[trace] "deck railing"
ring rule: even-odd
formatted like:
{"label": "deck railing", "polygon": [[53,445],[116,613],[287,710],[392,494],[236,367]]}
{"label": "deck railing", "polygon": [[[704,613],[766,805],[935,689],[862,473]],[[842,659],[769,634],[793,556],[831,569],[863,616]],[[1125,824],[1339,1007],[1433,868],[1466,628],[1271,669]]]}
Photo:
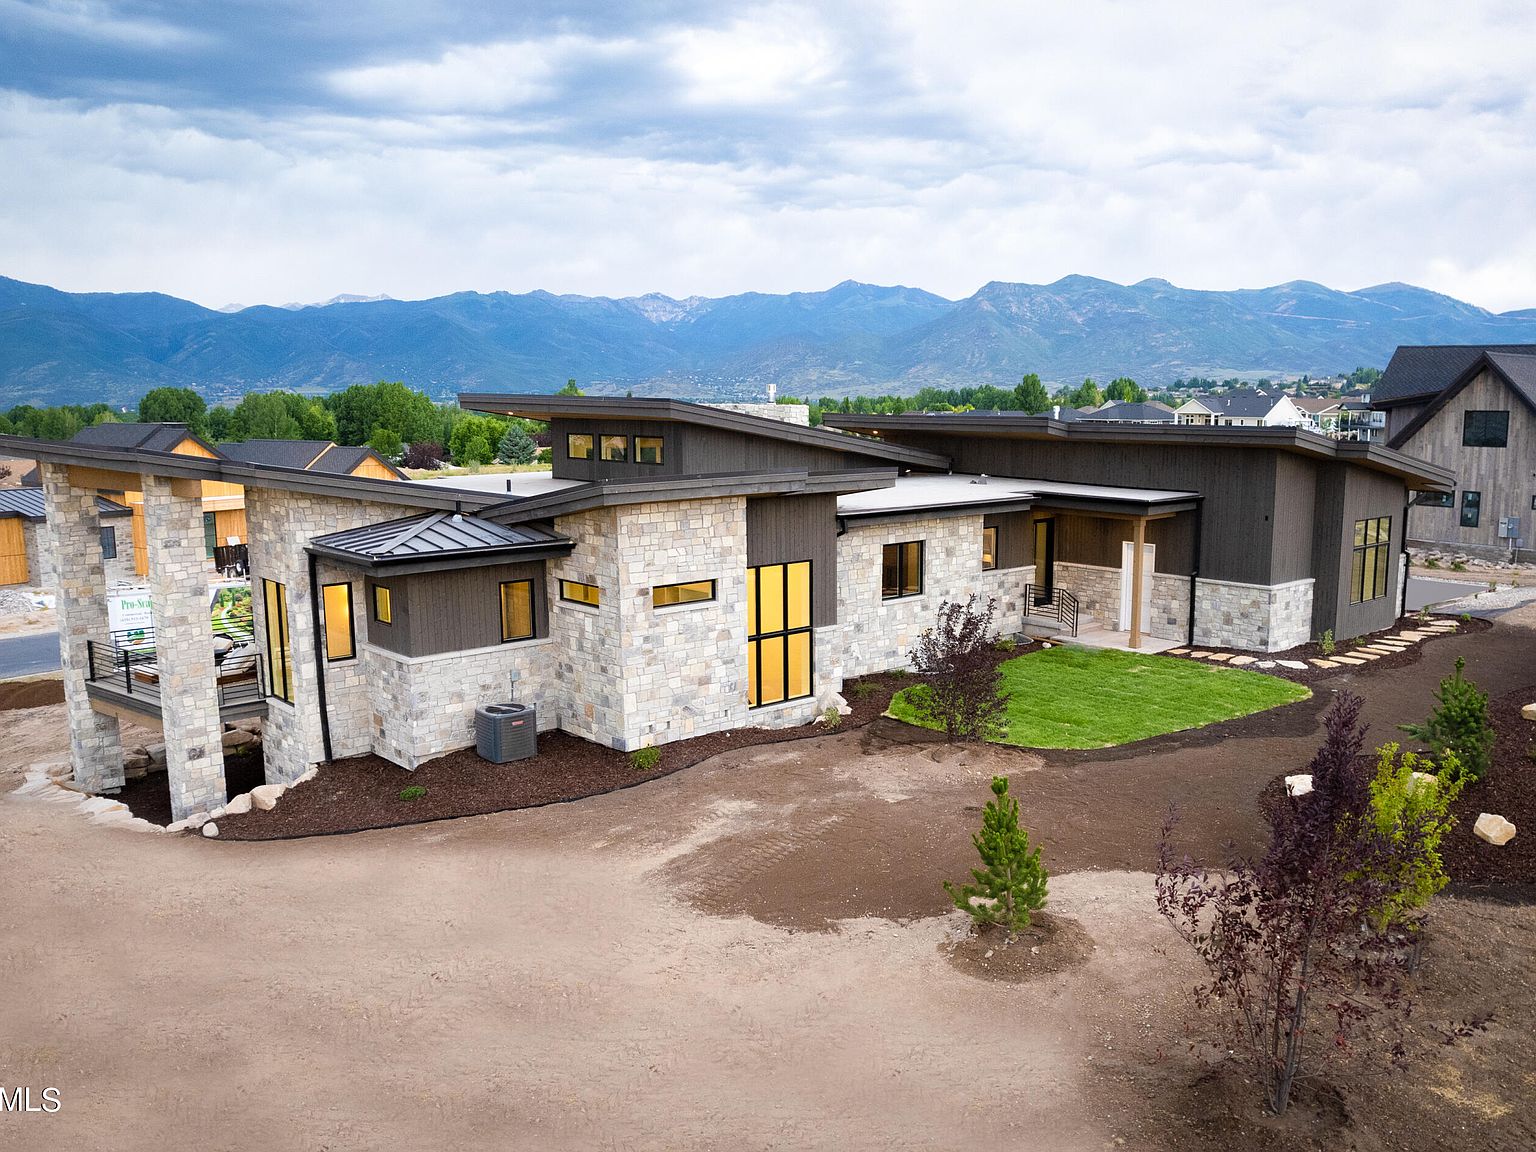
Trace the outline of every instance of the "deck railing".
{"label": "deck railing", "polygon": [[[126,646],[114,641],[106,642],[87,640],[88,682],[158,709],[162,703],[161,689],[162,671],[157,648],[142,643]],[[216,696],[220,710],[260,702],[265,696],[263,659],[254,644],[244,644],[214,655]]]}
{"label": "deck railing", "polygon": [[1065,589],[1057,587],[1046,588],[1035,584],[1027,584],[1025,590],[1026,615],[1039,619],[1055,619],[1074,638],[1078,633],[1078,601],[1074,594]]}

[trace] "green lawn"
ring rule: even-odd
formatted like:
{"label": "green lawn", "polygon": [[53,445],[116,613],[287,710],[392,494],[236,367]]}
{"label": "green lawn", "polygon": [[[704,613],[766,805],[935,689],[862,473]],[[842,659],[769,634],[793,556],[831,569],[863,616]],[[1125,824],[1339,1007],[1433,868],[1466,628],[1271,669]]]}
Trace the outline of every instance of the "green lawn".
{"label": "green lawn", "polygon": [[[1076,749],[1107,747],[1235,718],[1306,698],[1312,693],[1302,685],[1258,673],[1167,657],[1068,646],[1026,653],[1002,664],[1004,689],[1010,693],[1003,742],[1026,747]],[[890,713],[903,721],[920,724],[911,702],[912,693],[925,691],[921,685],[903,690],[892,701]]]}

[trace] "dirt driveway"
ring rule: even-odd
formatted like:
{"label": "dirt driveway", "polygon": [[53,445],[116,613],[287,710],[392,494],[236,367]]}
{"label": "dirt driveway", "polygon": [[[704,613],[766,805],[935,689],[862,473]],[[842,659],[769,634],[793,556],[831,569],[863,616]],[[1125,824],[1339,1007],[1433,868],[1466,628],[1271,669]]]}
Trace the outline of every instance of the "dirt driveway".
{"label": "dirt driveway", "polygon": [[[0,1084],[59,1089],[58,1114],[0,1114],[0,1149],[177,1148],[879,1149],[1191,1147],[1157,1109],[1208,1103],[1161,1094],[1170,1073],[1188,1082],[1203,1053],[1182,1034],[1182,1001],[1195,973],[1151,908],[1147,859],[1164,802],[1181,798],[1201,836],[1251,837],[1257,788],[1314,746],[1319,698],[1272,717],[1273,731],[1170,737],[1136,756],[1029,754],[888,743],[873,729],[809,743],[748,749],[638,788],[568,805],[353,836],[260,844],[220,843],[91,826],[72,809],[11,795],[21,766],[58,742],[60,706],[0,714]],[[1084,966],[1020,986],[976,979],[948,962],[945,943],[964,928],[937,886],[970,866],[969,835],[993,771],[1008,772],[1053,866],[1052,911],[1080,919],[1098,946]],[[1434,1100],[1475,1140],[1486,1130],[1520,1136],[1505,1105],[1519,1093],[1519,1066],[1489,1088],[1469,1072]],[[1362,676],[1375,726],[1421,711],[1457,639],[1373,691]],[[1515,908],[1491,928],[1445,938],[1486,965],[1492,981],[1510,932],[1536,933],[1530,908]],[[1527,644],[1468,645],[1470,675],[1536,676]]]}

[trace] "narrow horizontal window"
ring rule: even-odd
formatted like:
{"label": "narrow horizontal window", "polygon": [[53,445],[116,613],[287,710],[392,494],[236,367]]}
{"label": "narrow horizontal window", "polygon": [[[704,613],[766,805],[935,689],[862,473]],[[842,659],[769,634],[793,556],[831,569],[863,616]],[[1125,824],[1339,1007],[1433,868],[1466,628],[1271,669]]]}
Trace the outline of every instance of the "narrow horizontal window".
{"label": "narrow horizontal window", "polygon": [[713,579],[657,586],[652,589],[653,607],[664,607],[681,604],[711,601],[716,598],[716,582]]}
{"label": "narrow horizontal window", "polygon": [[372,592],[373,606],[373,618],[380,623],[392,624],[392,601],[391,590],[387,587],[380,585],[374,585]]}
{"label": "narrow horizontal window", "polygon": [[593,458],[593,435],[572,433],[567,435],[567,454],[570,459],[577,460],[585,460]]}
{"label": "narrow horizontal window", "polygon": [[596,585],[567,580],[560,580],[559,585],[561,600],[597,607],[600,602],[600,590]]}
{"label": "narrow horizontal window", "polygon": [[663,439],[659,437],[635,436],[634,441],[636,461],[641,464],[652,465],[663,465]]}
{"label": "narrow horizontal window", "polygon": [[325,584],[322,589],[323,620],[327,660],[331,662],[352,659],[355,655],[355,641],[352,606],[352,588],[350,583]]}
{"label": "narrow horizontal window", "polygon": [[501,639],[505,642],[534,638],[535,633],[533,602],[533,583],[530,579],[500,583]]}
{"label": "narrow horizontal window", "polygon": [[1454,506],[1455,500],[1454,493],[1443,493],[1421,492],[1415,502],[1420,507],[1432,507],[1449,508]]}
{"label": "narrow horizontal window", "polygon": [[628,437],[621,435],[603,435],[601,439],[601,459],[606,462],[628,462]]}

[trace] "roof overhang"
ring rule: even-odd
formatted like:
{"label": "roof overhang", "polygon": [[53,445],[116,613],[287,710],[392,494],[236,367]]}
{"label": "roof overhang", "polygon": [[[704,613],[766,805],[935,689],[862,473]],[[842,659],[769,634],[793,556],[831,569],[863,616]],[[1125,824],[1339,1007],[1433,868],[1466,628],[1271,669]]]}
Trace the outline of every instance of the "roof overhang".
{"label": "roof overhang", "polygon": [[566,540],[559,543],[467,550],[430,557],[367,557],[355,552],[333,548],[311,542],[305,550],[319,559],[377,577],[390,577],[536,561],[568,556],[575,546],[575,541]]}
{"label": "roof overhang", "polygon": [[848,453],[914,467],[948,469],[949,458],[926,450],[864,439],[841,433],[668,398],[616,398],[526,395],[503,393],[463,393],[458,397],[461,408],[547,422],[559,419],[584,419],[643,420],[683,423],[731,431],[752,436]]}

